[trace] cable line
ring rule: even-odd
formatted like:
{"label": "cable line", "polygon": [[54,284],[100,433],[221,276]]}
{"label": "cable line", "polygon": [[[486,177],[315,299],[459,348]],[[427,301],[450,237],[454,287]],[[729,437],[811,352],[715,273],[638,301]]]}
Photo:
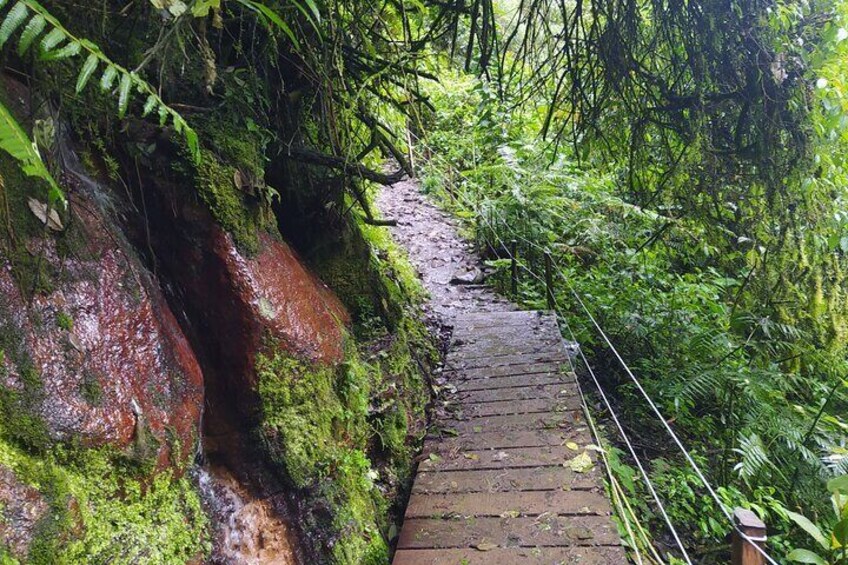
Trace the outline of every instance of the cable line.
{"label": "cable line", "polygon": [[[740,529],[736,524],[731,513],[717,494],[696,462],[616,348],[606,333],[595,318],[563,272],[562,268],[558,261],[552,260],[558,274],[564,281],[568,289],[623,368],[647,402],[710,495],[726,518],[732,528],[772,565],[779,564],[761,548],[756,541]],[[581,348],[578,346],[580,354],[609,411],[646,481],[678,545],[686,558],[687,562],[691,563],[676,532],[644,471],[643,467],[618,420]],[[500,246],[506,251],[508,257],[513,260],[525,271],[542,284],[547,284],[544,279],[514,257],[508,247],[485,215],[478,211],[477,215],[488,227]],[[498,213],[497,209],[490,207],[489,209],[513,236],[527,245],[549,255],[548,249],[524,238]],[[555,314],[560,309],[554,294]],[[568,329],[576,343],[575,335],[566,321]],[[465,197],[465,205],[470,204]]]}

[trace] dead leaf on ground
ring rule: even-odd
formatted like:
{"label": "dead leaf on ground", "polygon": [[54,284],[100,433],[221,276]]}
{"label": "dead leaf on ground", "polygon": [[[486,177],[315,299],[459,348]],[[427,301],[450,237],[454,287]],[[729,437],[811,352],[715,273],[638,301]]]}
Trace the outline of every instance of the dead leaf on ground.
{"label": "dead leaf on ground", "polygon": [[564,463],[573,471],[579,473],[585,473],[591,471],[594,465],[590,456],[585,451]]}
{"label": "dead leaf on ground", "polygon": [[28,204],[30,209],[34,215],[38,218],[41,223],[46,225],[50,229],[58,232],[64,229],[63,225],[56,209],[51,207],[44,203],[32,198],[28,198]]}

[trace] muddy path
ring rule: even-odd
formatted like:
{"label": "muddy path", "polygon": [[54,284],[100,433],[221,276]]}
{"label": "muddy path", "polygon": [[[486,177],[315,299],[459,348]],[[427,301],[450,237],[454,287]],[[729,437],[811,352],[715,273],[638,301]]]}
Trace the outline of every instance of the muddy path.
{"label": "muddy path", "polygon": [[449,214],[436,207],[427,196],[420,192],[418,180],[407,179],[392,186],[382,187],[375,202],[378,209],[384,218],[397,220],[397,225],[388,228],[396,242],[407,250],[410,262],[417,271],[425,288],[431,296],[427,309],[444,323],[450,325],[452,321],[464,313],[514,310],[515,306],[482,283],[483,263],[472,244],[460,236],[457,223]]}

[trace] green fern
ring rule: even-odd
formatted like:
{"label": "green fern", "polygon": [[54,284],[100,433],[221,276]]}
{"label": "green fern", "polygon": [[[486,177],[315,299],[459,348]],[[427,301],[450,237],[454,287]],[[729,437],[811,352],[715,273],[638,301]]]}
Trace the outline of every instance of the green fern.
{"label": "green fern", "polygon": [[0,148],[9,154],[20,163],[21,169],[26,175],[44,180],[49,186],[48,198],[51,205],[61,204],[64,208],[67,204],[63,193],[43,162],[35,144],[31,141],[12,114],[4,105],[0,102]]}
{"label": "green fern", "polygon": [[[14,33],[23,26],[17,47],[19,53],[24,54],[35,44],[37,39],[43,35],[38,47],[39,59],[53,61],[73,58],[82,55],[87,56],[77,77],[76,91],[81,93],[99,67],[104,69],[100,79],[100,87],[105,90],[112,90],[117,81],[118,114],[121,118],[126,114],[133,90],[145,98],[145,116],[157,110],[163,127],[170,121],[177,133],[182,134],[193,158],[199,163],[201,155],[197,134],[179,113],[169,107],[159,96],[153,86],[134,73],[110,60],[93,42],[75,36],[35,0],[18,0],[7,10],[0,26],[0,47],[6,44]],[[0,0],[0,18],[7,4],[7,0]]]}
{"label": "green fern", "polygon": [[752,433],[748,436],[741,436],[739,439],[739,447],[732,450],[740,456],[740,460],[734,468],[743,480],[748,481],[755,477],[761,469],[772,467],[772,463],[769,458],[761,439],[757,434]]}

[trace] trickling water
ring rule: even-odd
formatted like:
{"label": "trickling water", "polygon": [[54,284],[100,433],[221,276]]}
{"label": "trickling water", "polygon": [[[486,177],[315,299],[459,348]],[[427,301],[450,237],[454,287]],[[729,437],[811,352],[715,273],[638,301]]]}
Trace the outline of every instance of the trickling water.
{"label": "trickling water", "polygon": [[298,561],[295,550],[296,542],[291,526],[279,516],[279,510],[272,499],[259,499],[251,495],[228,469],[221,465],[208,464],[198,469],[198,483],[203,501],[212,523],[213,535],[213,551],[209,563],[296,565]]}

